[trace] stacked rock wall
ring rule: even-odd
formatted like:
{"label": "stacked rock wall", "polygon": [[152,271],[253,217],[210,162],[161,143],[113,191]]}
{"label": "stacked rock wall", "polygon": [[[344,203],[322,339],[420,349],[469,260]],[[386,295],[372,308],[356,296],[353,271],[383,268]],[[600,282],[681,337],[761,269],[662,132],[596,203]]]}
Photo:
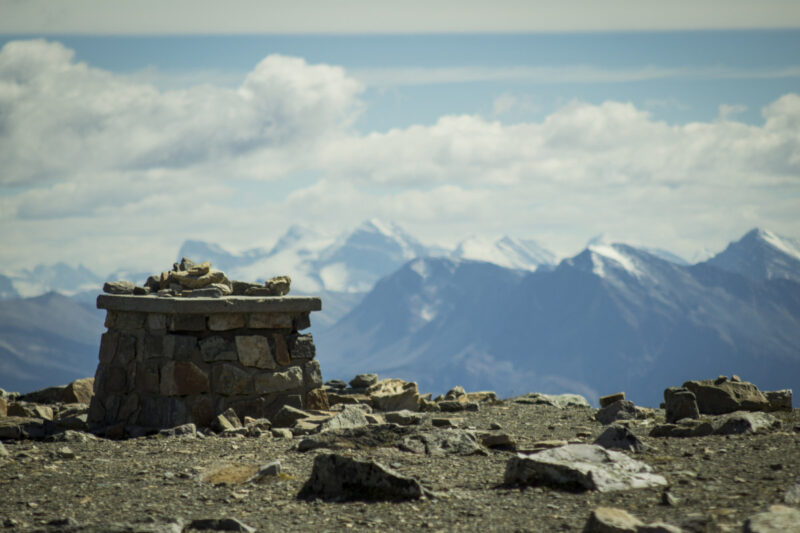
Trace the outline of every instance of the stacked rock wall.
{"label": "stacked rock wall", "polygon": [[191,422],[207,427],[218,414],[232,407],[240,417],[269,418],[283,406],[304,407],[306,395],[323,384],[311,334],[299,333],[310,326],[309,312],[321,309],[319,298],[287,297],[262,298],[242,297],[205,298],[169,298],[150,296],[100,295],[97,306],[107,310],[106,332],[102,335],[89,419],[90,426],[97,428],[121,424],[150,428],[165,428]]}

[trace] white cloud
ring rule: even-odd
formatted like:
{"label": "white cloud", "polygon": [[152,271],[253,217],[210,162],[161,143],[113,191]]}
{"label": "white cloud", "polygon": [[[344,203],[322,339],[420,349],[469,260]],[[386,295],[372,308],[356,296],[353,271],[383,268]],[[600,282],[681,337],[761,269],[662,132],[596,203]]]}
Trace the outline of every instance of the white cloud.
{"label": "white cloud", "polygon": [[574,253],[588,237],[604,231],[624,240],[662,247],[688,257],[703,248],[718,249],[754,225],[764,226],[789,235],[800,235],[800,95],[786,94],[763,109],[764,124],[755,126],[735,121],[734,108],[721,107],[721,120],[670,126],[630,103],[610,101],[596,105],[573,101],[539,121],[508,125],[475,115],[443,116],[436,123],[361,135],[349,127],[359,110],[360,83],[338,66],[310,65],[296,58],[269,55],[237,87],[197,86],[182,90],[166,90],[74,62],[71,51],[53,42],[11,42],[0,51],[0,169],[0,257],[7,268],[63,259],[107,272],[118,267],[152,269],[170,262],[183,238],[196,238],[242,248],[268,243],[293,222],[339,230],[374,216],[393,219],[427,240],[442,242],[473,233],[508,234],[536,238],[560,253]]}

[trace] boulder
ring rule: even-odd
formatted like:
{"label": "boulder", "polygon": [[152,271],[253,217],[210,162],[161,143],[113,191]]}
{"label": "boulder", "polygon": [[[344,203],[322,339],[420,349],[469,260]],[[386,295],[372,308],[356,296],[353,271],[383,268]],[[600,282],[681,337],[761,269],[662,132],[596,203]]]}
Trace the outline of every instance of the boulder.
{"label": "boulder", "polygon": [[753,383],[731,381],[723,376],[714,380],[687,381],[682,386],[694,393],[700,413],[705,414],[718,415],[738,411],[761,411],[769,409],[769,402]]}
{"label": "boulder", "polygon": [[50,406],[24,402],[15,402],[10,405],[7,410],[7,416],[12,417],[21,417],[38,418],[46,420],[53,420],[54,416],[53,410]]}
{"label": "boulder", "polygon": [[705,436],[713,434],[714,428],[710,420],[706,419],[693,419],[685,418],[674,424],[669,423],[656,425],[651,431],[649,435],[652,437],[694,437]]}
{"label": "boulder", "polygon": [[371,461],[363,461],[335,454],[323,454],[315,457],[311,475],[298,494],[299,499],[312,499],[316,498],[332,501],[351,501],[355,500],[374,501],[397,501],[419,499],[427,492],[416,479],[404,476],[379,463]]}
{"label": "boulder", "polygon": [[694,419],[699,418],[699,410],[696,399],[695,394],[688,389],[675,387],[671,387],[664,390],[666,417],[667,423],[673,423],[685,418],[690,418]]}
{"label": "boulder", "polygon": [[633,459],[623,453],[605,449],[601,446],[584,444],[571,444],[530,454],[519,453],[508,461],[505,474],[505,482],[509,484],[538,485],[545,485],[572,490],[595,490],[602,492],[661,486],[666,486],[668,481],[662,476],[653,474],[650,465]]}
{"label": "boulder", "polygon": [[411,425],[417,425],[421,423],[422,419],[422,415],[416,412],[405,410],[390,412],[384,414],[385,419],[387,422],[406,426]]}
{"label": "boulder", "polygon": [[94,386],[94,377],[88,377],[73,381],[65,387],[61,395],[61,401],[65,403],[76,403],[89,404],[94,394],[93,388]]}
{"label": "boulder", "polygon": [[451,389],[445,394],[444,399],[447,400],[456,400],[461,397],[466,395],[465,389],[461,386],[456,386]]}
{"label": "boulder", "polygon": [[437,456],[446,455],[457,455],[466,456],[486,453],[479,443],[475,434],[469,431],[454,429],[434,429],[432,430],[413,434],[404,438],[399,446],[400,450],[421,454]]}
{"label": "boulder", "polygon": [[414,382],[408,382],[398,379],[384,379],[369,387],[366,391],[370,398],[372,406],[377,409],[385,411],[397,411],[405,409],[413,411],[419,411],[421,403],[421,399],[418,390],[418,385]]}
{"label": "boulder", "polygon": [[305,397],[304,406],[305,408],[313,410],[330,410],[330,403],[328,395],[324,389],[320,388],[316,388],[307,392]]}
{"label": "boulder", "polygon": [[284,405],[273,418],[273,427],[278,428],[288,428],[293,426],[300,420],[313,416],[307,412],[288,405]]}
{"label": "boulder", "polygon": [[712,424],[714,429],[713,433],[719,435],[744,434],[754,433],[771,430],[780,427],[780,421],[770,414],[759,412],[735,412],[733,413],[715,418]]}
{"label": "boulder", "polygon": [[609,424],[618,420],[625,420],[636,419],[638,416],[637,408],[633,402],[626,400],[618,400],[600,409],[595,413],[595,418],[603,424]]}
{"label": "boulder", "polygon": [[765,391],[764,394],[769,403],[769,411],[792,411],[792,389],[783,389],[785,390],[771,391]]}
{"label": "boulder", "polygon": [[103,288],[103,292],[110,294],[127,295],[133,294],[135,288],[135,284],[129,281],[113,281],[104,283]]}
{"label": "boulder", "polygon": [[362,410],[352,406],[348,406],[339,413],[323,423],[321,428],[324,430],[332,430],[354,428],[362,427],[368,425],[368,422],[364,413]]}
{"label": "boulder", "polygon": [[583,529],[583,533],[681,533],[683,530],[679,527],[661,522],[646,524],[626,511],[621,509],[606,507],[599,507],[593,510]]}

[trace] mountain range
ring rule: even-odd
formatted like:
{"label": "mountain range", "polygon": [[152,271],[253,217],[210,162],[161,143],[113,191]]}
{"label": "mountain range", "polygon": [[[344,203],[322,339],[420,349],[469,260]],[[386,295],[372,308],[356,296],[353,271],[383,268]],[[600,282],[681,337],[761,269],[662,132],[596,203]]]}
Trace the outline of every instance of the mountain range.
{"label": "mountain range", "polygon": [[[293,293],[321,294],[324,311],[311,317],[324,378],[350,379],[355,373],[371,372],[418,381],[424,391],[442,392],[459,383],[469,389],[493,389],[503,396],[530,391],[582,393],[590,398],[624,389],[636,403],[657,406],[664,388],[689,379],[736,373],[764,388],[800,387],[800,247],[798,241],[755,229],[706,261],[692,265],[666,251],[593,239],[581,253],[555,264],[554,255],[528,239],[469,237],[450,250],[427,247],[395,225],[373,219],[334,239],[294,225],[273,247],[235,252],[202,241],[185,241],[177,256],[210,261],[233,279],[254,280],[288,272],[293,277]],[[79,285],[65,289],[73,298],[52,294],[32,299],[20,299],[19,274],[0,276],[0,294],[13,298],[0,301],[0,313],[10,325],[0,330],[0,387],[23,391],[66,381],[67,369],[76,377],[94,374],[102,315],[92,307],[98,289],[77,290],[101,278],[80,267],[70,274]],[[81,324],[72,336],[42,328],[41,317],[47,315],[54,325],[68,315]],[[55,276],[54,283],[70,286]],[[48,306],[60,311],[48,315]]]}

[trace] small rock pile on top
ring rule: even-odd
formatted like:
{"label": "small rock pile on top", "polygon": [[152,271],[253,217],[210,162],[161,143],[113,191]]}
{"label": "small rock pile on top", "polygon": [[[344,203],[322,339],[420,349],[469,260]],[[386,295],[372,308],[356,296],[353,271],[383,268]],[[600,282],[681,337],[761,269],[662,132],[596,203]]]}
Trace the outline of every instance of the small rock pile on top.
{"label": "small rock pile on top", "polygon": [[178,263],[174,263],[172,269],[149,277],[143,286],[137,286],[129,281],[115,281],[105,283],[103,289],[105,293],[121,295],[153,295],[172,297],[202,297],[245,296],[261,297],[270,296],[285,296],[290,292],[291,278],[284,275],[271,278],[262,284],[254,282],[232,281],[221,271],[213,268],[210,262],[196,263],[185,257]]}

